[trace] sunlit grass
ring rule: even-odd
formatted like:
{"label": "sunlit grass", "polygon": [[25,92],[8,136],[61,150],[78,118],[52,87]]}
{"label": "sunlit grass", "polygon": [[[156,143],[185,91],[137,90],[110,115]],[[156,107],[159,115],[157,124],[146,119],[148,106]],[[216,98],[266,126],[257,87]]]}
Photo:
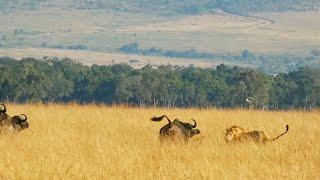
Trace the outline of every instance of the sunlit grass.
{"label": "sunlit grass", "polygon": [[[237,110],[218,110],[210,109],[206,110],[192,109],[162,109],[150,108],[144,109],[124,107],[113,107],[90,105],[82,106],[74,104],[66,105],[21,105],[7,104],[9,115],[21,113],[26,113],[29,118],[30,128],[15,135],[0,135],[0,179],[50,179],[55,178],[76,179],[83,178],[90,179],[115,178],[138,179],[152,179],[156,178],[179,179],[191,178],[202,179],[238,178],[253,179],[258,178],[269,179],[280,178],[301,179],[320,178],[320,112],[272,112]],[[163,114],[189,122],[191,118],[196,119],[202,134],[191,139],[187,145],[160,145],[158,138],[158,131],[166,122],[153,122],[149,120],[151,116]],[[233,125],[239,125],[248,130],[258,129],[265,131],[272,137],[284,131],[286,123],[291,127],[288,133],[274,142],[264,145],[247,144],[227,145],[223,139],[226,127]]]}

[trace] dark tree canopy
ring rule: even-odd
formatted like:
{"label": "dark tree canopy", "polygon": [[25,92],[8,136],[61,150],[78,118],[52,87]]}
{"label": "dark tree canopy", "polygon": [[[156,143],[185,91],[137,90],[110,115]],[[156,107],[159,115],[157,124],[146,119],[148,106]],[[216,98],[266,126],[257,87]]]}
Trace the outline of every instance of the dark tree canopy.
{"label": "dark tree canopy", "polygon": [[293,72],[270,75],[258,70],[236,67],[229,67],[222,64],[214,68],[181,67],[166,65],[155,68],[149,65],[139,69],[134,69],[126,64],[118,64],[106,66],[100,66],[96,65],[86,66],[69,59],[44,59],[40,60],[29,58],[17,60],[3,56],[0,60],[0,101],[23,102],[57,102],[64,103],[72,101],[83,103],[129,104],[143,106],[182,107],[211,107],[234,108],[245,107],[279,109],[301,108],[310,109],[320,107],[320,69],[314,69],[305,67]]}

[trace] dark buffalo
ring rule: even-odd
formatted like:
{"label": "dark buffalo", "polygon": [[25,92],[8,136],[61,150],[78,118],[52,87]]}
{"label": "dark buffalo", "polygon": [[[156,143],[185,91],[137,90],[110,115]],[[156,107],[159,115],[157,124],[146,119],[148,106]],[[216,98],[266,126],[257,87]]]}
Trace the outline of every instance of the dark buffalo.
{"label": "dark buffalo", "polygon": [[6,107],[4,103],[0,103],[0,127],[2,123],[2,122],[6,120],[12,118],[5,112],[7,112]]}
{"label": "dark buffalo", "polygon": [[24,129],[29,128],[29,123],[27,121],[27,116],[24,114],[19,114],[21,115],[16,115],[11,118],[12,125],[14,128],[16,132],[18,132]]}
{"label": "dark buffalo", "polygon": [[0,132],[3,133],[18,132],[29,127],[29,123],[27,121],[27,116],[24,114],[16,115],[12,117],[7,114],[7,110],[5,104],[1,103],[0,104]]}
{"label": "dark buffalo", "polygon": [[172,123],[171,121],[166,115],[162,115],[164,116],[150,118],[153,121],[162,121],[164,117],[165,118],[168,120],[168,124],[167,124],[161,128],[159,133],[160,135],[160,137],[159,138],[162,143],[165,140],[179,141],[183,141],[186,142],[192,137],[198,134],[200,134],[200,130],[199,129],[195,129],[197,125],[196,121],[192,119],[192,120],[194,123],[194,125],[187,123],[182,122],[177,119],[175,119]]}
{"label": "dark buffalo", "polygon": [[20,131],[29,127],[29,123],[27,121],[27,116],[24,114],[19,114],[21,115],[16,115],[12,117],[8,117],[8,118],[2,120],[0,125],[1,129],[1,132],[6,133],[13,133],[20,132]]}

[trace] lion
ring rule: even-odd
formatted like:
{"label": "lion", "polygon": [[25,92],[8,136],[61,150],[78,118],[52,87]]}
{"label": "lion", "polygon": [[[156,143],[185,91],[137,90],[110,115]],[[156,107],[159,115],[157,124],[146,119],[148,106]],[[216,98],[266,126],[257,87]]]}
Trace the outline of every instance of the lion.
{"label": "lion", "polygon": [[226,129],[226,132],[225,139],[227,143],[230,142],[242,142],[249,141],[261,144],[265,144],[268,142],[277,140],[279,138],[288,132],[289,128],[289,125],[286,125],[286,131],[278,136],[274,138],[269,138],[265,132],[261,131],[256,131],[258,130],[247,132],[242,128],[238,126],[231,126],[231,127]]}

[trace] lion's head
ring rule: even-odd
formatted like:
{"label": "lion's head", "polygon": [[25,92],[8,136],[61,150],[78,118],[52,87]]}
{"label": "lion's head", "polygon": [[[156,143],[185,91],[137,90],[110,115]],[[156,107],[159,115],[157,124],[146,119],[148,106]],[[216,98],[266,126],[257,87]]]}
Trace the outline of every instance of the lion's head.
{"label": "lion's head", "polygon": [[228,142],[232,141],[235,138],[239,137],[244,131],[244,129],[238,126],[233,126],[231,127],[226,129],[226,133],[225,140]]}

